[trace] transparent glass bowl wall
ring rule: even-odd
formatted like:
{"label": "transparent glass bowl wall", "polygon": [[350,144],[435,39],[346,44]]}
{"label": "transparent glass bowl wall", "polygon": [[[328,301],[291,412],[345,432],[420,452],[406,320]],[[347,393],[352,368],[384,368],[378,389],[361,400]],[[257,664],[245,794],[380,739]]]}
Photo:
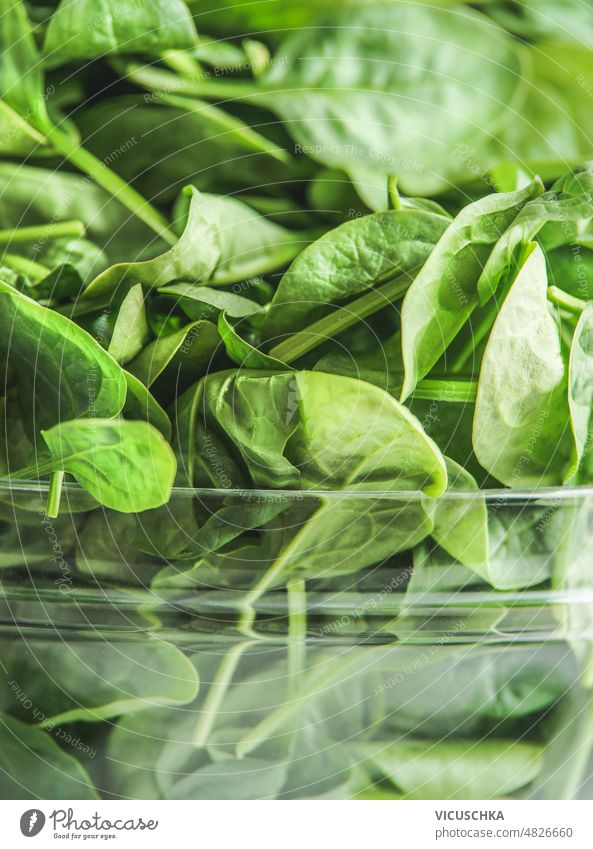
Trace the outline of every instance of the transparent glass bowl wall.
{"label": "transparent glass bowl wall", "polygon": [[[224,798],[557,798],[586,796],[589,754],[593,741],[593,489],[584,488],[522,492],[455,493],[436,503],[417,494],[236,492],[175,490],[168,507],[133,517],[98,509],[77,486],[66,486],[60,518],[50,520],[44,513],[45,486],[24,483],[0,488],[0,665],[2,726],[30,766],[24,780],[0,782],[0,796],[20,798]],[[36,783],[41,773],[70,773],[70,781]]]}

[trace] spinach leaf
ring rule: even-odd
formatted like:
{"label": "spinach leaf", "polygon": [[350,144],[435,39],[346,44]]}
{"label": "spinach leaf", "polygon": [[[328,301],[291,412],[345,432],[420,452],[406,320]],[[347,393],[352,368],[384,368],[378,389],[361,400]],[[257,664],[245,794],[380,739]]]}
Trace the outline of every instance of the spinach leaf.
{"label": "spinach leaf", "polygon": [[573,221],[590,220],[593,216],[593,203],[590,196],[583,194],[564,197],[553,192],[549,192],[531,200],[520,210],[514,221],[495,246],[483,269],[477,284],[479,300],[482,305],[495,295],[501,279],[512,270],[516,271],[521,264],[521,247],[524,252],[543,227],[558,222],[564,225]]}
{"label": "spinach leaf", "polygon": [[117,318],[112,332],[108,350],[111,355],[120,365],[124,365],[140,353],[149,340],[150,332],[146,315],[143,291],[141,285],[137,284],[131,287],[124,298],[118,311]]}
{"label": "spinach leaf", "polygon": [[218,330],[228,356],[233,362],[242,368],[267,370],[276,371],[290,369],[290,367],[273,357],[262,352],[240,336],[235,327],[229,321],[225,312],[221,312],[218,319]]}
{"label": "spinach leaf", "polygon": [[[219,286],[226,285],[259,275],[263,275],[287,265],[311,239],[310,233],[289,230],[266,218],[235,198],[203,194],[203,215],[210,220],[220,257],[208,284]],[[187,192],[180,196],[181,203],[176,209],[183,216],[183,206],[189,196]]]}
{"label": "spinach leaf", "polygon": [[[316,160],[355,176],[362,166],[384,175],[397,174],[405,191],[411,194],[433,194],[446,188],[448,179],[464,179],[464,163],[444,154],[463,144],[482,148],[498,127],[511,117],[504,111],[522,95],[519,55],[505,32],[471,10],[428,8],[422,4],[388,5],[341,11],[316,28],[304,29],[289,36],[278,48],[278,55],[287,58],[274,64],[256,85],[238,82],[189,85],[190,93],[221,98],[239,96],[251,103],[260,103],[280,115],[297,143]],[[434,74],[434,43],[441,45],[438,74]],[[433,135],[436,124],[441,128],[438,139]]]}
{"label": "spinach leaf", "polygon": [[102,505],[127,513],[151,509],[167,502],[175,476],[176,464],[173,451],[160,433],[149,423],[101,419],[75,419],[55,426],[41,433],[49,451],[50,459],[39,462],[36,467],[12,473],[13,477],[37,476],[56,471],[64,471],[71,474]]}
{"label": "spinach leaf", "polygon": [[418,381],[428,373],[462,328],[478,303],[477,285],[482,269],[499,238],[515,218],[522,206],[541,191],[541,184],[537,181],[517,192],[489,195],[464,208],[449,226],[406,293],[402,308],[402,346],[405,374],[402,398],[408,398]]}
{"label": "spinach leaf", "polygon": [[344,377],[316,372],[282,373],[269,376],[242,370],[234,376],[223,373],[205,378],[204,412],[214,420],[236,447],[247,465],[255,486],[298,484],[304,488],[388,490],[422,490],[431,496],[444,493],[447,478],[445,463],[435,444],[423,432],[419,422],[391,396],[376,387]]}
{"label": "spinach leaf", "polygon": [[127,366],[128,370],[149,388],[160,378],[174,381],[175,392],[183,391],[188,383],[207,370],[220,344],[220,337],[215,326],[211,322],[202,320],[189,323],[177,332],[160,336],[148,344]]}
{"label": "spinach leaf", "polygon": [[115,265],[103,272],[89,284],[84,293],[85,297],[96,297],[110,295],[118,290],[121,286],[125,286],[124,291],[136,283],[140,283],[146,288],[156,288],[174,280],[185,279],[197,282],[210,278],[220,258],[219,250],[213,239],[210,225],[204,214],[204,201],[196,190],[192,189],[189,213],[184,231],[178,242],[167,252],[153,259],[140,262],[126,262]]}
{"label": "spinach leaf", "polygon": [[99,0],[62,0],[51,16],[45,35],[43,51],[46,66],[53,67],[74,61],[87,60],[114,53],[138,53],[158,58],[167,50],[193,48],[197,35],[191,16],[182,0],[156,0],[150,4],[138,3],[133,0]]}
{"label": "spinach leaf", "polygon": [[[568,476],[574,475],[588,480],[591,470],[590,450],[591,432],[591,412],[593,408],[593,305],[588,304],[579,319],[575,329],[570,352],[568,371],[568,399],[571,426],[574,440],[574,461]],[[582,464],[586,462],[586,468],[582,469]]]}
{"label": "spinach leaf", "polygon": [[91,415],[109,417],[117,415],[122,408],[126,394],[126,382],[122,371],[117,364],[92,337],[67,318],[41,306],[0,281],[0,347],[10,367],[19,378],[19,402],[27,420],[35,430],[50,427],[59,421]]}
{"label": "spinach leaf", "polygon": [[1,716],[0,721],[0,795],[5,799],[76,799],[97,800],[99,796],[88,775],[77,759],[63,751],[47,733],[6,716]]}
{"label": "spinach leaf", "polygon": [[349,221],[328,232],[301,252],[280,281],[265,321],[265,333],[268,338],[297,331],[326,314],[331,308],[345,302],[351,296],[362,292],[404,271],[413,271],[422,265],[448,226],[447,218],[424,211],[402,209],[367,216]]}
{"label": "spinach leaf", "polygon": [[156,288],[179,279],[210,285],[226,285],[256,274],[262,274],[284,265],[298,252],[303,242],[303,236],[284,229],[262,217],[237,200],[200,194],[191,186],[184,194],[190,201],[184,231],[177,244],[164,254],[149,261],[116,265],[99,275],[85,290],[85,297],[95,297],[113,293],[122,285],[128,287],[137,281],[147,288]]}
{"label": "spinach leaf", "polygon": [[[4,649],[2,658],[10,677],[18,681],[25,675],[30,688],[29,697],[40,711],[39,725],[47,727],[79,721],[94,722],[163,704],[184,704],[193,700],[198,690],[199,679],[194,667],[181,651],[171,644],[157,640],[73,641],[64,642],[33,639],[25,643],[20,641],[8,644]],[[15,695],[10,693],[6,709],[18,716],[26,717],[27,713]]]}
{"label": "spinach leaf", "polygon": [[561,483],[567,472],[571,448],[567,384],[567,369],[561,346],[557,324],[549,311],[546,297],[547,283],[544,255],[538,246],[533,245],[530,253],[516,277],[500,309],[488,340],[480,372],[474,420],[473,445],[476,456],[484,468],[497,479],[508,486],[543,486]]}
{"label": "spinach leaf", "polygon": [[187,283],[177,283],[158,289],[159,294],[174,298],[188,318],[194,321],[202,319],[215,320],[223,310],[229,318],[241,318],[255,314],[259,311],[260,305],[244,296],[235,293],[203,286],[198,286]]}
{"label": "spinach leaf", "polygon": [[371,763],[383,775],[395,784],[403,793],[405,798],[420,799],[487,799],[496,798],[512,792],[528,784],[538,775],[542,766],[542,748],[539,744],[509,740],[492,740],[469,739],[438,742],[417,740],[405,740],[371,744]]}

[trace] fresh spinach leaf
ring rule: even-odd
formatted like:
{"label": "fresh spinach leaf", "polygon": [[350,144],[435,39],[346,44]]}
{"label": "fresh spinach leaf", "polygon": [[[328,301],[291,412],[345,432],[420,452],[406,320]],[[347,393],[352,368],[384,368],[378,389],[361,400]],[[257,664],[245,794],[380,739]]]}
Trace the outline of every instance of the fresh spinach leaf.
{"label": "fresh spinach leaf", "polygon": [[3,799],[30,799],[97,800],[99,796],[87,773],[76,758],[62,750],[48,733],[3,715],[0,720],[0,736],[2,740],[0,759],[0,793]]}
{"label": "fresh spinach leaf", "polygon": [[545,258],[540,248],[533,244],[530,254],[519,271],[500,309],[488,340],[480,372],[473,427],[473,445],[476,456],[484,468],[495,478],[508,486],[543,486],[561,483],[566,475],[571,453],[567,383],[568,371],[561,345],[558,327],[548,308]]}
{"label": "fresh spinach leaf", "polygon": [[50,427],[58,422],[93,414],[100,417],[116,416],[123,407],[126,395],[126,382],[122,370],[97,341],[67,318],[41,306],[4,283],[0,283],[0,347],[10,367],[19,378],[19,402],[28,422],[32,424],[35,434],[39,429]]}
{"label": "fresh spinach leaf", "polygon": [[265,333],[268,338],[296,332],[327,313],[334,306],[347,303],[347,299],[406,271],[411,272],[422,265],[448,226],[448,218],[423,211],[403,209],[370,215],[347,222],[328,232],[301,252],[280,281],[266,318]]}
{"label": "fresh spinach leaf", "polygon": [[124,365],[138,355],[146,345],[150,337],[150,332],[146,315],[143,290],[141,284],[135,284],[126,294],[118,311],[116,320],[112,332],[108,350],[111,355],[120,365]]}
{"label": "fresh spinach leaf", "polygon": [[477,285],[483,267],[502,234],[513,221],[523,205],[541,191],[541,184],[536,180],[526,188],[516,192],[490,195],[464,208],[449,226],[406,293],[402,308],[402,346],[405,374],[402,398],[408,398],[418,381],[429,372],[462,328],[478,303]]}
{"label": "fresh spinach leaf", "polygon": [[496,798],[512,792],[530,783],[540,772],[542,765],[542,748],[539,744],[506,740],[492,740],[469,739],[440,742],[407,740],[372,744],[371,764],[399,788],[406,798],[419,799],[487,799]]}
{"label": "fresh spinach leaf", "polygon": [[151,509],[167,502],[175,476],[176,464],[173,452],[161,433],[148,423],[105,419],[73,419],[41,432],[50,454],[50,460],[42,460],[32,468],[11,473],[13,477],[37,476],[57,471],[64,471],[70,474],[102,505],[127,513]]}
{"label": "fresh spinach leaf", "polygon": [[53,67],[75,61],[88,60],[114,53],[139,53],[157,58],[168,50],[193,48],[197,35],[191,16],[183,0],[154,0],[150,4],[138,3],[133,0],[102,0],[98,3],[90,0],[62,0],[51,16],[45,35],[43,53],[46,66]]}

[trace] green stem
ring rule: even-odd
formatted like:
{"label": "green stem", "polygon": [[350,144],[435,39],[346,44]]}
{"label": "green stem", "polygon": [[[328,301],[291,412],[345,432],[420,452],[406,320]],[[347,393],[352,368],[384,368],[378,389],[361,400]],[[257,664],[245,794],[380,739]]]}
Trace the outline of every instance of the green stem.
{"label": "green stem", "polygon": [[86,232],[85,227],[82,221],[73,220],[71,221],[57,222],[34,226],[24,227],[13,229],[0,230],[0,244],[9,244],[40,241],[63,237],[80,237],[84,236]]}
{"label": "green stem", "polygon": [[446,401],[453,403],[473,403],[476,401],[478,380],[448,379],[424,379],[418,383],[412,396],[416,399],[421,400]]}
{"label": "green stem", "polygon": [[191,78],[203,73],[202,67],[199,63],[191,54],[186,51],[169,49],[162,54],[162,61],[175,71],[180,74]]}
{"label": "green stem", "polygon": [[409,286],[413,273],[401,274],[378,288],[372,290],[346,306],[319,320],[275,346],[268,352],[270,356],[289,364],[321,344],[402,297]]}
{"label": "green stem", "polygon": [[60,470],[52,473],[50,480],[46,511],[47,515],[51,518],[55,518],[59,515],[59,511],[62,489],[65,473]]}
{"label": "green stem", "polygon": [[50,270],[43,265],[35,262],[25,257],[9,253],[5,253],[0,258],[0,263],[15,271],[28,277],[35,281],[40,281],[48,275]]}
{"label": "green stem", "polygon": [[306,664],[306,646],[307,614],[305,581],[301,579],[293,579],[287,583],[288,617],[288,665],[289,693],[291,698],[297,698],[301,688],[300,683]]}
{"label": "green stem", "polygon": [[324,691],[335,681],[342,677],[349,667],[360,661],[360,657],[357,651],[353,652],[340,662],[333,661],[329,670],[324,666],[311,675],[302,687],[297,698],[283,704],[246,733],[236,746],[236,754],[238,758],[242,758],[249,754],[289,721],[304,705],[318,693],[321,687]]}
{"label": "green stem", "polygon": [[550,286],[547,291],[547,297],[550,302],[563,309],[578,316],[581,314],[587,305],[587,302],[571,295],[567,293],[555,286]]}
{"label": "green stem", "polygon": [[247,149],[267,154],[284,163],[290,161],[287,152],[224,110],[204,101],[188,97],[180,97],[173,95],[163,94],[158,96],[158,100],[188,112],[195,112],[199,115],[203,116],[226,133],[230,133],[244,144]]}
{"label": "green stem", "polygon": [[46,475],[55,471],[55,462],[53,459],[48,461],[20,469],[15,472],[11,472],[3,477],[8,479],[29,480],[37,480]]}
{"label": "green stem", "polygon": [[231,682],[241,657],[245,651],[252,643],[244,641],[233,646],[225,656],[210,687],[202,708],[199,719],[194,731],[193,742],[196,747],[201,748],[206,745],[213,728],[225,695]]}
{"label": "green stem", "polygon": [[394,210],[399,210],[401,207],[401,201],[399,193],[397,186],[397,177],[393,176],[388,176],[388,196],[390,207]]}
{"label": "green stem", "polygon": [[161,94],[178,94],[201,97],[223,101],[231,99],[251,99],[265,101],[272,90],[261,89],[258,85],[253,82],[226,80],[214,80],[207,79],[205,74],[190,80],[153,66],[147,66],[137,63],[126,63],[123,74],[145,88]]}
{"label": "green stem", "polygon": [[256,617],[256,613],[254,605],[268,588],[283,572],[287,561],[290,555],[290,544],[282,556],[278,558],[264,574],[251,590],[246,594],[240,604],[240,608],[242,611],[238,624],[238,628],[244,635],[252,638],[256,637],[252,627]]}
{"label": "green stem", "polygon": [[55,149],[95,182],[104,189],[141,220],[169,244],[174,245],[177,241],[175,234],[171,231],[165,218],[138,192],[107,166],[105,162],[99,159],[58,129],[54,128],[48,133],[48,140]]}

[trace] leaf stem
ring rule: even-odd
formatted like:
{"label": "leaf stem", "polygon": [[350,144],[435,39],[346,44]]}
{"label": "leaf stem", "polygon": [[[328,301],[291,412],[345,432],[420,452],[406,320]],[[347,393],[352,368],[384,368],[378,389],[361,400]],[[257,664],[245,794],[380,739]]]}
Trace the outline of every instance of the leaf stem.
{"label": "leaf stem", "polygon": [[47,502],[46,511],[47,516],[51,518],[57,518],[59,514],[59,510],[61,498],[62,488],[64,480],[65,472],[61,470],[52,473],[51,475]]}
{"label": "leaf stem", "polygon": [[269,351],[269,355],[287,364],[292,362],[321,344],[402,297],[406,291],[414,273],[404,273],[365,294],[351,303],[312,324],[275,346]]}
{"label": "leaf stem", "polygon": [[55,462],[53,459],[46,462],[29,466],[10,473],[4,476],[7,479],[30,480],[37,480],[42,477],[55,471]]}
{"label": "leaf stem", "polygon": [[257,84],[247,81],[224,80],[212,81],[204,78],[205,74],[189,79],[177,75],[161,68],[131,62],[126,64],[123,70],[123,75],[150,90],[168,95],[177,94],[201,97],[223,101],[230,99],[266,99],[266,94],[271,94],[271,90],[261,89]]}
{"label": "leaf stem", "polygon": [[477,388],[478,384],[477,380],[451,379],[424,379],[418,383],[413,393],[413,397],[418,400],[424,400],[445,401],[453,403],[474,403],[477,395]]}
{"label": "leaf stem", "polygon": [[288,653],[289,693],[291,698],[296,698],[301,690],[300,682],[306,665],[306,645],[305,641],[307,628],[307,612],[305,582],[303,579],[293,579],[287,583],[288,623]]}
{"label": "leaf stem", "polygon": [[572,313],[578,316],[581,314],[587,305],[587,302],[581,299],[567,293],[555,286],[550,286],[547,290],[547,296],[549,301],[555,305]]}
{"label": "leaf stem", "polygon": [[193,742],[196,747],[201,748],[205,746],[212,731],[224,697],[229,687],[241,657],[245,651],[253,643],[245,641],[233,646],[226,654],[209,689],[208,694],[204,702],[194,733]]}
{"label": "leaf stem", "polygon": [[91,179],[104,189],[141,220],[169,244],[174,245],[177,241],[177,236],[171,231],[165,218],[139,193],[117,174],[109,168],[105,162],[92,154],[57,128],[53,128],[48,135],[49,142],[54,148]]}
{"label": "leaf stem", "polygon": [[242,612],[238,625],[239,630],[248,637],[255,637],[252,627],[256,617],[256,612],[253,606],[274,581],[282,574],[286,564],[288,554],[290,550],[290,545],[287,552],[285,551],[283,556],[279,557],[257,582],[253,588],[246,594],[240,604],[240,608]]}
{"label": "leaf stem", "polygon": [[231,134],[233,138],[241,141],[247,149],[270,155],[282,163],[286,163],[290,160],[287,151],[281,148],[226,111],[208,102],[190,97],[162,94],[157,98],[164,103],[185,111],[203,116],[222,130],[224,134]]}
{"label": "leaf stem", "polygon": [[354,651],[344,658],[331,662],[328,670],[325,665],[311,674],[300,690],[298,698],[285,703],[268,715],[259,723],[248,731],[236,746],[236,756],[240,759],[246,756],[268,739],[275,731],[289,720],[311,699],[322,690],[324,691],[345,674],[349,667],[360,661],[360,657]]}
{"label": "leaf stem", "polygon": [[8,244],[40,241],[63,237],[83,237],[86,232],[83,222],[78,220],[71,220],[69,221],[57,222],[40,225],[10,229],[0,230],[0,244]]}
{"label": "leaf stem", "polygon": [[399,210],[401,207],[401,201],[400,196],[397,185],[397,177],[392,175],[388,177],[388,198],[390,206],[393,210]]}
{"label": "leaf stem", "polygon": [[25,275],[35,281],[39,281],[46,277],[49,273],[49,269],[43,265],[25,257],[9,253],[5,253],[0,258],[0,262],[9,268],[18,273]]}

